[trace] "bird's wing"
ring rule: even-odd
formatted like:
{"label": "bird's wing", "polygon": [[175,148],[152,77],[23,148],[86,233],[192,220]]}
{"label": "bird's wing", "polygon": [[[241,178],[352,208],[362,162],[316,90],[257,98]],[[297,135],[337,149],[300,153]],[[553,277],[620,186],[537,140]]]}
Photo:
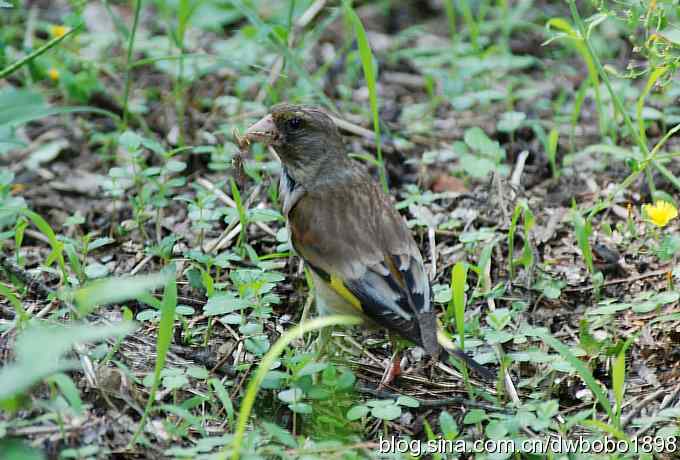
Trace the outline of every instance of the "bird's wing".
{"label": "bird's wing", "polygon": [[370,178],[358,180],[321,190],[305,191],[288,214],[292,242],[296,251],[316,274],[330,285],[336,292],[378,324],[388,328],[420,344],[431,354],[438,350],[436,334],[436,320],[430,304],[430,287],[419,250],[406,224],[382,191]]}

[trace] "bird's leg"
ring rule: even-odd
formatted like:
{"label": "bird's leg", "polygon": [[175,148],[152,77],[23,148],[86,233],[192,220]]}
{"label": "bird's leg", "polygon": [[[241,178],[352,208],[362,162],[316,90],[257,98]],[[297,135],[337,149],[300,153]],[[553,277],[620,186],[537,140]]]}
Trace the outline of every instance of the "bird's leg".
{"label": "bird's leg", "polygon": [[401,350],[397,342],[389,332],[387,332],[393,352],[390,362],[386,368],[378,388],[380,390],[392,383],[401,373]]}

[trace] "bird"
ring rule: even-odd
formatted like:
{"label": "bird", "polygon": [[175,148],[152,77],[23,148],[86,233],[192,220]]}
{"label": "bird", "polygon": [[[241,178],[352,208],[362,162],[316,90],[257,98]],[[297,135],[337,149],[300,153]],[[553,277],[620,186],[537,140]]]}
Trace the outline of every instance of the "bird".
{"label": "bird", "polygon": [[384,328],[419,345],[432,359],[440,359],[443,350],[461,360],[485,381],[494,377],[491,371],[454,346],[443,331],[433,306],[430,284],[421,253],[405,220],[396,210],[388,196],[373,178],[365,166],[349,156],[337,126],[324,110],[316,106],[281,103],[271,107],[268,114],[247,129],[244,138],[247,143],[260,142],[273,148],[282,164],[279,193],[292,248],[303,259],[313,278],[319,315],[344,314],[359,316],[367,326]]}

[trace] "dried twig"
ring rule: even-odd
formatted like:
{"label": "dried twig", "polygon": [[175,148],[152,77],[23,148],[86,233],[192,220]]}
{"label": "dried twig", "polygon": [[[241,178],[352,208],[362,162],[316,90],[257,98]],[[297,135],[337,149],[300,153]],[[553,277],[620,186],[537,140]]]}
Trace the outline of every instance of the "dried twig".
{"label": "dried twig", "polygon": [[[608,286],[610,285],[626,283],[626,284],[652,277],[660,276],[665,275],[673,268],[671,267],[661,269],[630,277],[605,281],[602,286]],[[595,288],[594,286],[590,285],[589,286],[577,287],[572,288],[564,289],[564,292],[579,292],[591,290]]]}

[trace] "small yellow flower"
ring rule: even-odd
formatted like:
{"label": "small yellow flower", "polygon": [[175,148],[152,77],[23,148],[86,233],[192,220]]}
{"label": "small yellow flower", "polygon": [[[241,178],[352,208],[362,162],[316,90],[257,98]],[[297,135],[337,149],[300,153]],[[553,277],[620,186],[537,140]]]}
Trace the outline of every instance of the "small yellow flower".
{"label": "small yellow flower", "polygon": [[54,38],[58,38],[66,34],[70,30],[68,27],[61,25],[55,25],[50,27],[50,33]]}
{"label": "small yellow flower", "polygon": [[50,68],[47,73],[49,78],[54,81],[58,81],[60,76],[60,75],[59,71],[55,68]]}
{"label": "small yellow flower", "polygon": [[652,223],[659,227],[663,227],[667,225],[669,221],[677,217],[678,216],[678,212],[674,205],[665,201],[656,201],[653,206],[649,204],[643,205],[642,209]]}

